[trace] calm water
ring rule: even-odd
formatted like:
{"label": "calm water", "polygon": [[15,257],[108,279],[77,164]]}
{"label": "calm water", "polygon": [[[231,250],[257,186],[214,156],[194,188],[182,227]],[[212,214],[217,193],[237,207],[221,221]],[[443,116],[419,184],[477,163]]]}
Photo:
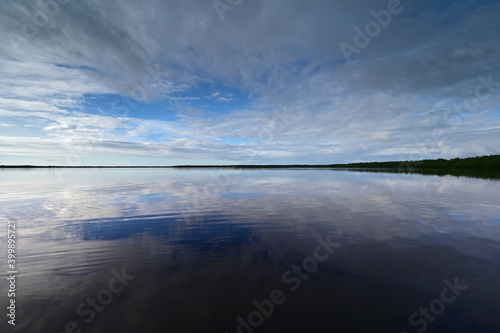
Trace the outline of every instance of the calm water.
{"label": "calm water", "polygon": [[[481,179],[322,170],[126,169],[93,169],[59,170],[0,170],[0,213],[6,225],[9,218],[17,221],[17,306],[15,331],[7,322],[4,309],[1,332],[164,332],[424,332],[500,332],[500,182]],[[7,270],[5,249],[0,268],[4,275]],[[0,283],[3,300],[8,287],[5,278]],[[1,247],[6,249],[6,230],[0,236]]]}

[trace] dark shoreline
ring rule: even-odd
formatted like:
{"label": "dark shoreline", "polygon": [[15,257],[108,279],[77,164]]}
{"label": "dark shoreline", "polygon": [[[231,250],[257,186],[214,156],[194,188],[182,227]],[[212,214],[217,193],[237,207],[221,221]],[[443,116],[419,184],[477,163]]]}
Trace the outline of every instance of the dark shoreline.
{"label": "dark shoreline", "polygon": [[149,166],[140,165],[132,166],[60,166],[50,165],[46,166],[26,165],[0,165],[0,168],[235,168],[266,169],[277,168],[281,169],[286,168],[318,168],[341,169],[377,170],[405,172],[428,170],[436,171],[441,170],[462,170],[466,169],[473,170],[500,170],[500,155],[492,155],[488,156],[484,156],[464,158],[457,158],[448,160],[444,159],[407,161],[368,162],[340,164],[297,164],[275,165],[193,165]]}

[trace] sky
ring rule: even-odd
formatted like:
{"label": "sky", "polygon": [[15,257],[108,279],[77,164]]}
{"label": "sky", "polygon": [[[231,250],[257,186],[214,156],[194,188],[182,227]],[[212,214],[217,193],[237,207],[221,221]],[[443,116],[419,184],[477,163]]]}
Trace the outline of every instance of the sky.
{"label": "sky", "polygon": [[0,0],[0,165],[26,164],[67,166],[90,165],[262,164],[317,164],[461,157],[500,154],[500,1],[348,0],[237,0],[143,1],[121,0],[94,1],[58,0],[28,1]]}

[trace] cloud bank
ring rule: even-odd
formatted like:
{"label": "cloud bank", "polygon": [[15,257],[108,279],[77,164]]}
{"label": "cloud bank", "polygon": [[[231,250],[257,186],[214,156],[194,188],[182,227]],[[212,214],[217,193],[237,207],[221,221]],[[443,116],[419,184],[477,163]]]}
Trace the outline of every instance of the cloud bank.
{"label": "cloud bank", "polygon": [[219,2],[201,1],[177,2],[91,1],[79,2],[66,0],[17,2],[9,0],[0,3],[0,164],[56,164],[60,165],[97,164],[155,165],[224,163],[329,163],[405,159],[462,157],[500,153],[500,44],[498,40],[500,4],[495,1],[300,1],[225,1]]}

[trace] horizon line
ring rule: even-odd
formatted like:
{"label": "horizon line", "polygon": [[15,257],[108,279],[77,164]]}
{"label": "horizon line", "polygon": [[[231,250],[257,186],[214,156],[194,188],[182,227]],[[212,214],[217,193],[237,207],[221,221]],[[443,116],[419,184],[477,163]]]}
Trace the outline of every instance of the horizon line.
{"label": "horizon line", "polygon": [[177,168],[216,167],[292,167],[337,167],[357,165],[367,164],[400,163],[420,162],[429,161],[442,161],[463,160],[490,157],[500,156],[500,155],[482,155],[472,157],[445,159],[442,158],[432,159],[388,161],[381,161],[340,163],[322,164],[245,164],[219,165],[215,164],[193,165],[183,165],[185,164],[177,165],[78,165],[72,166],[68,165],[64,166],[50,165],[28,165],[30,164],[22,165],[23,164],[15,165],[0,165],[0,168]]}

